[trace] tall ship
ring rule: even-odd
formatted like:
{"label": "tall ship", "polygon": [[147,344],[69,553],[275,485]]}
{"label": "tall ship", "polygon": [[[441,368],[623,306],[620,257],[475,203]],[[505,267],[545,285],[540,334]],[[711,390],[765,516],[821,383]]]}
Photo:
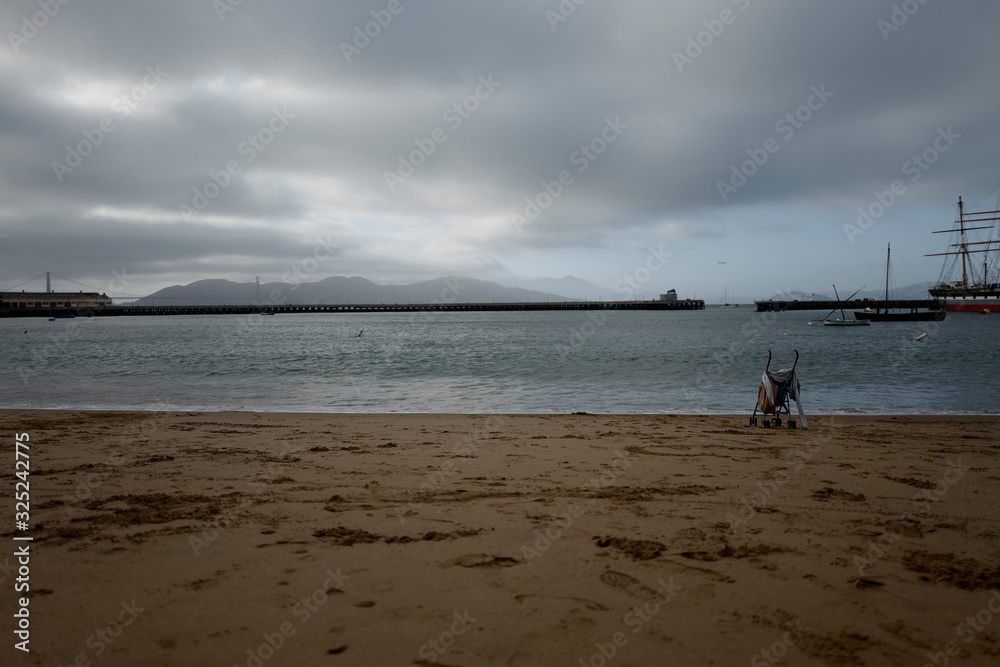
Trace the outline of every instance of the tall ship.
{"label": "tall ship", "polygon": [[960,312],[1000,313],[1000,238],[996,221],[1000,220],[1000,210],[972,212],[966,211],[961,197],[958,198],[957,218],[952,229],[933,232],[953,234],[949,252],[933,253],[925,256],[947,256],[937,285],[928,290],[930,295],[941,302],[945,311]]}

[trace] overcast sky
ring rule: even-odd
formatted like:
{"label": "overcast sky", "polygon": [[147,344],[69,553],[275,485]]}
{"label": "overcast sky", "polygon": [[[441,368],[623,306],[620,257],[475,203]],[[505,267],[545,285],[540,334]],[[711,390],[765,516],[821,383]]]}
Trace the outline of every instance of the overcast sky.
{"label": "overcast sky", "polygon": [[[243,281],[359,275],[381,283],[404,283],[451,274],[487,279],[577,276],[610,289],[630,275],[648,299],[669,289],[715,302],[727,287],[743,301],[788,288],[825,292],[879,286],[887,242],[892,242],[896,285],[936,279],[945,238],[929,232],[950,227],[959,194],[970,205],[994,209],[1000,180],[1000,5],[994,0],[845,0],[821,3],[784,0],[642,1],[555,0],[350,2],[239,0],[149,2],[9,0],[0,7],[0,192],[0,290],[49,271],[118,296],[138,295],[207,277]],[[85,289],[57,278],[54,289]],[[859,224],[859,207],[875,215]],[[17,288],[42,289],[43,280]]]}

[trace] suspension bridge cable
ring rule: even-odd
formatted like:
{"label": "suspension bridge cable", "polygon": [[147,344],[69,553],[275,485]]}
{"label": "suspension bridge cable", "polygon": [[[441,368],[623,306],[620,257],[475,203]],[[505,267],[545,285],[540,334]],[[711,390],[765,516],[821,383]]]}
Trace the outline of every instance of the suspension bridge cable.
{"label": "suspension bridge cable", "polygon": [[27,283],[37,279],[45,275],[45,273],[43,273],[31,278],[9,288],[0,291],[11,291],[16,288]]}
{"label": "suspension bridge cable", "polygon": [[[95,291],[96,292],[101,292],[100,288],[95,287],[91,285],[67,278],[58,274],[52,273],[52,275],[64,280],[86,287]],[[109,290],[105,290],[105,291],[123,295],[123,298],[143,298],[142,295],[135,295],[117,291]]]}

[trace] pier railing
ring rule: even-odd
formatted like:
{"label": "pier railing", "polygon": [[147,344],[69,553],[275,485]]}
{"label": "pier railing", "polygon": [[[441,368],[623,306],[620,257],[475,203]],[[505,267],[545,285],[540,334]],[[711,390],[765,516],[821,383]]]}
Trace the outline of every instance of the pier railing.
{"label": "pier railing", "polygon": [[559,310],[653,310],[664,311],[687,310],[703,310],[705,306],[704,300],[675,300],[671,301],[580,301],[556,302],[464,303],[381,304],[294,304],[272,305],[158,305],[143,306],[131,305],[92,308],[18,308],[0,309],[0,317],[132,316],[205,315],[248,314],[411,312],[526,311]]}

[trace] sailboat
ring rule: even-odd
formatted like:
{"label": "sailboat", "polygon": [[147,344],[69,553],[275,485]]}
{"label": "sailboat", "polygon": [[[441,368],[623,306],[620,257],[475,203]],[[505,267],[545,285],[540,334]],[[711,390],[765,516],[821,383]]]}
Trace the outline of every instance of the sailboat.
{"label": "sailboat", "polygon": [[[931,296],[941,301],[945,311],[990,312],[1000,312],[1000,279],[997,275],[997,260],[1000,256],[1000,240],[995,237],[995,228],[1000,210],[966,212],[960,196],[958,202],[958,217],[952,230],[937,230],[933,233],[952,233],[957,243],[951,243],[950,247],[959,249],[953,251],[930,254],[926,256],[958,256],[961,266],[961,280],[943,281],[954,262],[947,261],[940,277],[942,282],[928,290]],[[994,228],[994,239],[982,241],[968,241],[966,237],[967,232]],[[970,257],[971,253],[984,253],[982,273],[978,275],[978,267],[974,266]],[[992,222],[984,226],[966,226],[967,223],[976,223]],[[994,280],[990,282],[991,263]],[[970,250],[970,246],[979,246]]]}
{"label": "sailboat", "polygon": [[[870,320],[866,319],[860,318],[855,314],[856,319],[850,320],[846,319],[836,286],[832,285],[839,305],[841,305],[841,319],[833,319],[835,320],[826,319],[838,308],[834,308],[823,320],[823,326],[859,326],[870,325]],[[846,299],[848,301],[864,288],[864,286],[858,290]]]}
{"label": "sailboat", "polygon": [[[870,308],[863,311],[855,311],[855,318],[860,319],[867,319],[874,322],[902,322],[925,321],[942,321],[945,316],[944,310],[934,310],[920,311],[914,308],[907,312],[891,312],[887,302],[885,309],[877,308],[874,312]],[[884,301],[889,302],[890,268],[891,246],[887,244],[887,252]]]}
{"label": "sailboat", "polygon": [[723,294],[721,305],[720,307],[725,308],[732,308],[739,307],[739,303],[732,303],[728,301],[728,286],[724,291],[724,296]]}

